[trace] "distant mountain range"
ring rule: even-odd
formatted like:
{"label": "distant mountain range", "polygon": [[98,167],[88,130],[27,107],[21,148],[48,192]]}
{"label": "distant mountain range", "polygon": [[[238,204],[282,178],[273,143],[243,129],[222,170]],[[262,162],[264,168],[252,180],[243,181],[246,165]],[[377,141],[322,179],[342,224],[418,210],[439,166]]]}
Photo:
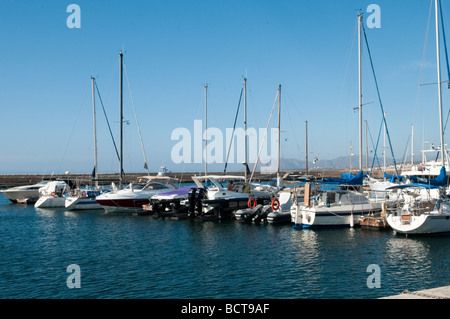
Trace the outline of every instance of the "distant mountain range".
{"label": "distant mountain range", "polygon": [[[341,156],[330,160],[328,159],[318,159],[314,164],[312,160],[308,160],[308,168],[311,169],[317,168],[328,169],[341,169],[350,168],[350,156]],[[280,158],[280,169],[284,170],[295,169],[305,169],[306,160]],[[356,155],[352,157],[351,168],[359,168],[359,159]],[[383,165],[383,158],[378,158],[379,164],[375,160],[374,167],[378,167],[379,165]],[[369,157],[368,164],[369,167],[372,167],[373,158]],[[390,165],[394,162],[390,159],[386,159],[386,165]],[[366,167],[366,159],[367,158],[363,157],[363,166]]]}
{"label": "distant mountain range", "polygon": [[[314,158],[309,159],[308,170],[320,169],[330,170],[349,169],[350,167],[350,156],[341,156],[333,159],[319,159],[314,163]],[[305,170],[305,160],[290,158],[280,158],[280,170],[285,171],[289,170],[294,171],[300,171]],[[200,172],[204,172],[204,164],[189,164],[189,166],[184,166],[182,169],[178,168],[168,168],[172,171]],[[244,172],[244,166],[239,163],[228,164],[227,172]],[[214,164],[208,164],[208,172],[222,172],[224,169],[224,164],[212,163]],[[353,156],[351,165],[352,169],[359,169],[359,160],[358,156]],[[383,158],[379,158],[379,166],[377,162],[374,163],[374,169],[375,169],[383,165]],[[266,169],[261,169],[261,165],[259,163],[256,172],[267,171]],[[386,158],[386,165],[391,165],[393,164],[392,160]],[[276,171],[276,163],[268,170],[272,172]],[[369,157],[368,166],[372,167],[373,158]],[[254,168],[254,164],[251,163],[248,165],[251,172]],[[363,159],[363,167],[366,168],[366,161],[364,156]]]}

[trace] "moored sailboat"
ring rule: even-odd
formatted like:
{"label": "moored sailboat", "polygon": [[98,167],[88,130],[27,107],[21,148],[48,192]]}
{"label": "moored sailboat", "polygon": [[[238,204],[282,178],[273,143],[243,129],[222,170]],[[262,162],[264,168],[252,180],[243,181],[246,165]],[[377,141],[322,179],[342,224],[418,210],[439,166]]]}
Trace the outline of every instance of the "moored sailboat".
{"label": "moored sailboat", "polygon": [[[424,235],[450,233],[450,203],[447,198],[444,198],[445,190],[439,198],[424,199],[420,198],[412,198],[411,202],[403,204],[390,212],[387,217],[387,221],[396,233],[416,235]],[[436,43],[437,61],[437,77],[439,117],[441,158],[440,165],[440,172],[445,185],[447,184],[447,175],[445,172],[445,159],[446,153],[444,150],[444,136],[443,129],[442,106],[441,78],[440,69],[440,51],[439,47],[440,42],[439,29],[439,0],[435,0]]]}

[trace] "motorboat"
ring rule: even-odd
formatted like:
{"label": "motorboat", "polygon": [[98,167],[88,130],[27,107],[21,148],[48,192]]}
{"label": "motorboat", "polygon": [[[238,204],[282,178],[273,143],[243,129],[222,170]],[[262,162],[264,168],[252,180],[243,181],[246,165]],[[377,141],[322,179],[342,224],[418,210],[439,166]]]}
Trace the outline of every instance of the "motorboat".
{"label": "motorboat", "polygon": [[292,205],[295,194],[289,191],[282,191],[279,193],[278,202],[273,199],[271,206],[272,211],[268,213],[266,219],[269,224],[287,223],[291,222],[291,214],[290,209]]}
{"label": "motorboat", "polygon": [[0,190],[0,193],[9,200],[14,203],[35,203],[39,198],[39,189],[47,184],[49,181],[44,180],[35,184],[27,185],[17,186],[2,190]]}
{"label": "motorboat", "polygon": [[[290,222],[291,218],[290,208],[292,204],[293,200],[294,193],[290,189],[286,189],[279,192],[278,196],[272,199],[270,203],[266,205],[259,204],[254,206],[238,210],[234,213],[236,220],[241,221],[260,223],[268,223],[272,224]],[[250,200],[249,202],[249,206],[253,206]]]}
{"label": "motorboat", "polygon": [[65,200],[71,189],[70,185],[64,181],[51,181],[39,189],[40,196],[34,205],[37,208],[58,208],[65,207]]}
{"label": "motorboat", "polygon": [[96,201],[96,197],[100,195],[103,192],[99,189],[92,189],[88,187],[86,188],[82,188],[75,191],[71,194],[66,197],[65,202],[65,208],[72,210],[86,210],[103,209],[103,207]]}
{"label": "motorboat", "polygon": [[109,213],[116,212],[126,212],[137,213],[143,211],[143,205],[148,205],[150,201],[150,198],[156,194],[167,192],[177,188],[174,184],[174,179],[168,176],[156,175],[158,176],[143,176],[139,178],[137,182],[130,183],[124,189],[119,189],[104,193],[96,197],[96,201]]}
{"label": "motorboat", "polygon": [[246,183],[244,176],[222,175],[208,175],[204,176],[193,176],[192,178],[197,187],[192,189],[189,194],[188,204],[191,216],[196,217],[201,220],[232,218],[233,212],[243,208],[248,208],[249,201],[253,202],[252,207],[258,204],[265,204],[270,203],[271,199],[276,196],[276,193],[272,192],[272,188],[265,188],[258,184]]}
{"label": "motorboat", "polygon": [[166,192],[156,194],[151,197],[149,204],[143,206],[144,212],[140,214],[153,214],[154,218],[165,217],[172,217],[174,216],[179,218],[183,217],[186,218],[188,213],[186,202],[188,198],[190,190],[196,187],[190,186],[184,186],[177,189]]}
{"label": "motorboat", "polygon": [[393,187],[387,189],[389,201],[388,207],[387,222],[396,233],[408,235],[426,235],[450,233],[450,202],[444,195],[442,188],[424,184],[407,184]]}

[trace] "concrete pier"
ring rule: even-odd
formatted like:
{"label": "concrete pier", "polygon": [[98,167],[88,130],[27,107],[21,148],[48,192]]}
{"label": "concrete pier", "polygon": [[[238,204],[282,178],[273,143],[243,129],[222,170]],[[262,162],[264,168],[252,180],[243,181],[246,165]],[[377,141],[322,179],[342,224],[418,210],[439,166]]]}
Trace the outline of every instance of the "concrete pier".
{"label": "concrete pier", "polygon": [[381,299],[450,299],[450,286],[445,286],[443,287],[429,289],[413,292],[408,291],[406,290],[400,294],[392,296],[380,298]]}

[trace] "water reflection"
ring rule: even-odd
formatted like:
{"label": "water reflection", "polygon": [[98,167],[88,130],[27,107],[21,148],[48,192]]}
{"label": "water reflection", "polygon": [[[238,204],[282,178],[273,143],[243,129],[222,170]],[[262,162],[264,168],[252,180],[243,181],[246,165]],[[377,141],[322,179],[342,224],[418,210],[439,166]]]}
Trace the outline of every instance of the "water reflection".
{"label": "water reflection", "polygon": [[394,236],[386,242],[386,250],[385,259],[382,266],[385,272],[390,275],[387,278],[388,282],[394,284],[401,282],[404,288],[402,289],[420,289],[429,282],[433,274],[433,267],[430,256],[430,247],[427,242],[420,238],[411,238],[396,236]]}

